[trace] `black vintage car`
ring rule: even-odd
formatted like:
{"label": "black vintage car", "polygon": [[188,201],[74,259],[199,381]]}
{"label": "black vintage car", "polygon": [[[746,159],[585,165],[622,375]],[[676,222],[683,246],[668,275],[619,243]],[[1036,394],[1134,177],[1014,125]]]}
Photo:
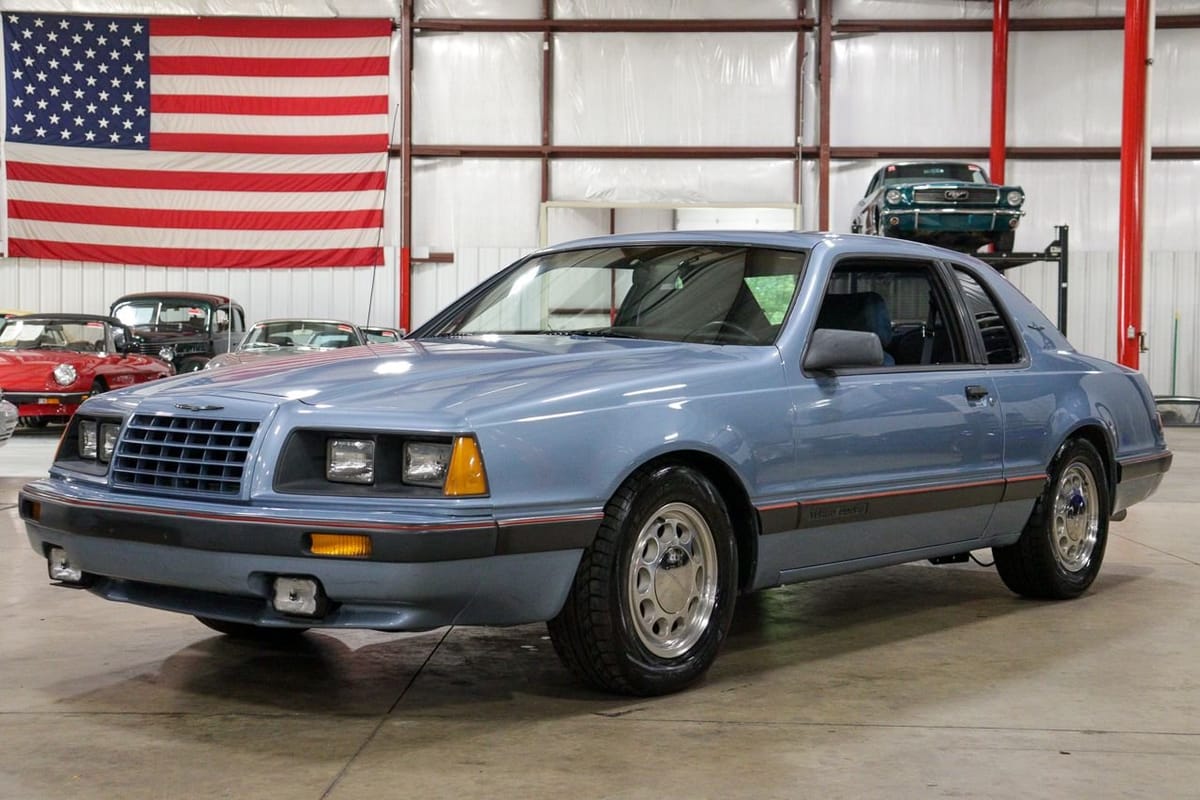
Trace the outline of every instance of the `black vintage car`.
{"label": "black vintage car", "polygon": [[123,295],[112,304],[110,314],[132,329],[139,341],[139,349],[144,353],[156,355],[173,364],[177,373],[196,371],[204,368],[209,359],[236,346],[245,333],[245,319],[243,307],[226,297],[203,293],[175,292],[148,292]]}

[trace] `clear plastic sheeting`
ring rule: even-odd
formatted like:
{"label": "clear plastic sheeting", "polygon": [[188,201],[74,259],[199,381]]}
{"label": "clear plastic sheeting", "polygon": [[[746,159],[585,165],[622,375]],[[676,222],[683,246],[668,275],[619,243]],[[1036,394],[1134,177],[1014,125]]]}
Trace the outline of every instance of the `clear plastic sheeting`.
{"label": "clear plastic sheeting", "polygon": [[719,202],[751,204],[755,202],[792,202],[795,163],[781,160],[599,159],[573,159],[553,162],[551,166],[551,199],[560,200],[626,203],[673,203],[697,205]]}
{"label": "clear plastic sheeting", "polygon": [[417,144],[537,145],[541,143],[541,92],[542,36],[530,33],[433,33],[415,37],[413,67],[413,141]]}
{"label": "clear plastic sheeting", "polygon": [[695,19],[776,19],[781,18],[796,19],[799,12],[797,0],[741,0],[734,2],[727,0],[556,0],[554,4],[554,17],[562,19],[652,19],[666,20]]}
{"label": "clear plastic sheeting", "polygon": [[831,142],[840,147],[869,146],[979,146],[989,142],[991,46],[990,33],[907,33],[870,35],[833,41]]}
{"label": "clear plastic sheeting", "polygon": [[418,20],[423,18],[504,19],[536,19],[542,16],[542,0],[414,0],[414,17]]}
{"label": "clear plastic sheeting", "polygon": [[[839,19],[954,19],[990,19],[993,14],[993,3],[976,0],[834,0],[834,14]],[[1125,0],[1011,0],[1009,7],[1009,18],[1125,17]],[[1196,14],[1196,0],[1155,0],[1156,14]],[[817,15],[816,5],[830,0],[814,0],[809,14]]]}
{"label": "clear plastic sheeting", "polygon": [[[1120,142],[1123,67],[1120,55],[1123,49],[1123,33],[1119,31],[1052,31],[1011,33],[1009,57],[1009,146],[1118,146]],[[990,65],[980,79],[985,90],[990,91]],[[989,113],[985,105],[983,119],[986,125]],[[986,133],[980,142],[988,142]]]}
{"label": "clear plastic sheeting", "polygon": [[793,34],[756,33],[648,34],[563,34],[555,37],[553,141],[557,145],[658,146],[787,146],[795,143],[797,37]]}
{"label": "clear plastic sheeting", "polygon": [[118,3],[108,0],[4,0],[3,11],[33,11],[46,13],[169,16],[236,16],[241,17],[322,18],[353,17],[358,18],[397,18],[400,13],[400,0],[122,0]]}
{"label": "clear plastic sheeting", "polygon": [[1195,146],[1200,140],[1200,116],[1197,112],[1196,98],[1200,97],[1200,49],[1197,30],[1160,30],[1155,32],[1154,62],[1151,72],[1150,137],[1155,146]]}
{"label": "clear plastic sheeting", "polygon": [[413,212],[412,242],[415,250],[452,251],[458,246],[479,247],[533,247],[538,240],[538,218],[540,207],[541,165],[536,159],[414,159],[412,172]]}

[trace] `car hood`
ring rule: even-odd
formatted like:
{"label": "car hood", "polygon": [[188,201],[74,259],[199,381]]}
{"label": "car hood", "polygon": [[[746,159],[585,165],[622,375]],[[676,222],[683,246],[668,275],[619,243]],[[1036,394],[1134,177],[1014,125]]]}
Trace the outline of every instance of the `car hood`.
{"label": "car hood", "polygon": [[268,349],[240,351],[222,354],[215,357],[209,363],[210,368],[254,364],[281,358],[286,358],[330,351],[329,349],[325,350],[288,347],[282,347],[278,349]]}
{"label": "car hood", "polygon": [[773,347],[710,346],[693,344],[563,336],[515,336],[425,340],[356,347],[208,370],[148,384],[122,393],[123,399],[150,398],[173,402],[199,397],[267,396],[351,414],[383,414],[395,423],[397,418],[485,423],[490,420],[559,413],[630,402],[629,397],[655,399],[750,387],[729,381],[747,362],[779,362],[779,352]]}
{"label": "car hood", "polygon": [[42,391],[52,370],[60,364],[70,364],[81,372],[89,359],[81,353],[70,351],[42,350],[17,350],[15,351],[0,351],[0,389],[8,391],[17,391],[30,388]]}

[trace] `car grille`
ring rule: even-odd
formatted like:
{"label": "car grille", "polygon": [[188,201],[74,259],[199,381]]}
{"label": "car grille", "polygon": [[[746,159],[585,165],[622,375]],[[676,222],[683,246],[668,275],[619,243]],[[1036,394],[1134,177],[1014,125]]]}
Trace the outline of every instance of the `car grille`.
{"label": "car grille", "polygon": [[250,448],[259,422],[179,416],[134,415],[128,423],[113,458],[113,484],[121,487],[172,493],[182,492],[221,497],[237,497],[240,493]]}
{"label": "car grille", "polygon": [[935,203],[939,204],[956,203],[985,203],[994,204],[999,202],[999,191],[993,188],[975,187],[965,187],[961,188],[927,188],[914,190],[914,200],[918,203]]}

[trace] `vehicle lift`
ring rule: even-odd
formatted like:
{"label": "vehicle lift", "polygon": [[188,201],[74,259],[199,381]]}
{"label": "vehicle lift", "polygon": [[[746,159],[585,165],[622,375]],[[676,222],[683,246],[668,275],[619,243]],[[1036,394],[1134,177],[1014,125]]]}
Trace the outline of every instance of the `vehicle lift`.
{"label": "vehicle lift", "polygon": [[1069,246],[1069,225],[1056,225],[1056,238],[1041,252],[988,252],[972,253],[974,257],[989,264],[1002,273],[1013,268],[1036,262],[1058,262],[1057,328],[1066,336],[1067,328],[1068,268]]}

